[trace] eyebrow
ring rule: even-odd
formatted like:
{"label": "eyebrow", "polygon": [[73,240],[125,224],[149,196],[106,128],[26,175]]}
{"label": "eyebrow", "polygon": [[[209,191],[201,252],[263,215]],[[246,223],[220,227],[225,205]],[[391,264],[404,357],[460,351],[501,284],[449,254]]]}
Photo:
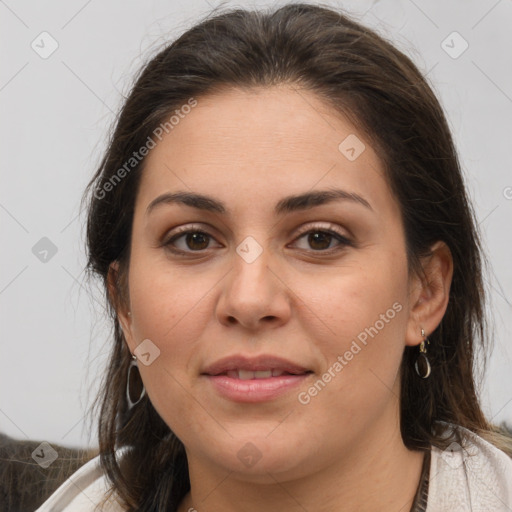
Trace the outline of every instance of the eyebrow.
{"label": "eyebrow", "polygon": [[[373,211],[373,209],[368,201],[358,194],[339,189],[331,189],[327,190],[309,192],[297,195],[287,196],[276,203],[274,210],[276,215],[298,211],[305,210],[335,201],[346,200],[359,204]],[[229,209],[220,201],[212,197],[201,194],[183,191],[179,191],[172,193],[165,193],[152,200],[145,211],[147,216],[159,206],[171,204],[181,204],[201,210],[223,214],[229,214]]]}

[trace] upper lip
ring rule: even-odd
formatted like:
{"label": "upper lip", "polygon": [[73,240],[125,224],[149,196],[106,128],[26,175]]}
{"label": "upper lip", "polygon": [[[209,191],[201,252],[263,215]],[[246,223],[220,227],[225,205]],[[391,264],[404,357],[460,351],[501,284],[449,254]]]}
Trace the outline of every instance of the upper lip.
{"label": "upper lip", "polygon": [[279,370],[287,373],[300,374],[310,372],[310,370],[298,364],[292,362],[283,358],[270,355],[262,355],[255,357],[240,355],[233,355],[221,359],[207,366],[201,373],[213,376],[221,374],[231,370],[263,371],[273,369]]}

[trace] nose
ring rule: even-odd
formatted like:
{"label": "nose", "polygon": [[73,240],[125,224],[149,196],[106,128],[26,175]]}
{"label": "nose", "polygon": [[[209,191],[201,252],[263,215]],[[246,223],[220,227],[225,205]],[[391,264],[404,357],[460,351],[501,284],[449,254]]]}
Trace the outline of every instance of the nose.
{"label": "nose", "polygon": [[223,325],[230,326],[237,324],[249,330],[254,331],[266,326],[275,328],[284,324],[288,321],[291,315],[290,309],[291,303],[289,289],[277,263],[268,250],[264,249],[255,259],[245,258],[243,253],[234,252],[232,268],[223,281],[223,288],[217,304],[216,313],[219,320]]}

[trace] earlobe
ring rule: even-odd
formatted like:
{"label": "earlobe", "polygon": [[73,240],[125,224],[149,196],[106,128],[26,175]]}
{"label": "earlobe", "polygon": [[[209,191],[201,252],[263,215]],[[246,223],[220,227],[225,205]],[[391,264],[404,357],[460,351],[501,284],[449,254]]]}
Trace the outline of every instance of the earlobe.
{"label": "earlobe", "polygon": [[414,278],[411,284],[410,295],[412,302],[406,335],[406,345],[412,346],[420,344],[422,340],[421,328],[429,335],[438,327],[447,309],[453,272],[453,260],[450,249],[444,242],[438,241],[431,248],[431,254],[422,260],[422,273]]}

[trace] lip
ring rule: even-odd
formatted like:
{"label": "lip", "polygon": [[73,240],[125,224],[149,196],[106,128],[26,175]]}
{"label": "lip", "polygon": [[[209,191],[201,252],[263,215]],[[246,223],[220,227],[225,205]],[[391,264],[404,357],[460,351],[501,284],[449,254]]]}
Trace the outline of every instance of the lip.
{"label": "lip", "polygon": [[[248,403],[263,402],[275,399],[301,385],[312,373],[308,368],[288,360],[279,357],[268,355],[262,355],[255,357],[251,357],[240,355],[236,355],[221,359],[206,367],[201,374],[212,386],[217,393],[231,401]],[[285,372],[281,375],[267,378],[256,378],[244,380],[227,375],[227,372],[238,369],[252,371],[277,370]]]}

